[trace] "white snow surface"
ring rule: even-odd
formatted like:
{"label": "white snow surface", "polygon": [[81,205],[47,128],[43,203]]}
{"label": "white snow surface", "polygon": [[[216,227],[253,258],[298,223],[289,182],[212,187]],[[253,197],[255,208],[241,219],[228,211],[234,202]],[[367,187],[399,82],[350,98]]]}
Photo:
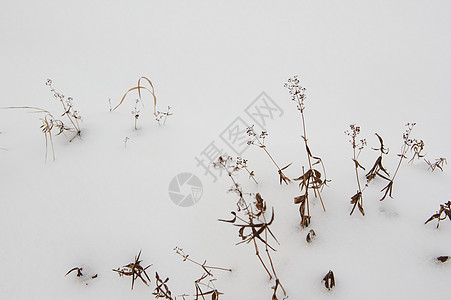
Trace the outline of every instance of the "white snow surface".
{"label": "white snow surface", "polygon": [[[45,159],[45,143],[38,114],[18,109],[0,109],[0,247],[0,299],[152,299],[155,270],[166,279],[174,295],[195,294],[194,281],[202,275],[202,269],[174,254],[173,247],[181,247],[194,260],[232,269],[232,273],[215,271],[217,289],[224,293],[219,299],[271,299],[273,286],[254,253],[252,244],[238,245],[238,228],[216,220],[230,218],[238,196],[227,192],[232,182],[223,174],[215,183],[194,160],[213,141],[234,156],[218,136],[264,91],[284,112],[267,123],[266,146],[280,166],[294,163],[284,172],[291,178],[298,177],[307,162],[302,140],[300,115],[283,84],[297,73],[307,93],[305,110],[310,149],[323,158],[330,182],[322,194],[327,211],[323,212],[318,200],[312,201],[312,225],[318,236],[310,245],[304,240],[309,229],[299,227],[299,212],[292,198],[300,194],[297,184],[279,185],[277,170],[262,150],[252,146],[243,154],[260,184],[253,183],[244,172],[236,174],[245,191],[261,194],[269,208],[274,207],[276,217],[271,227],[280,244],[273,254],[274,265],[290,299],[427,299],[449,297],[450,263],[438,264],[435,257],[451,254],[451,222],[445,219],[437,230],[434,222],[424,225],[426,220],[451,198],[449,166],[431,173],[421,160],[411,165],[404,161],[394,182],[393,198],[379,201],[384,182],[376,179],[363,194],[366,216],[350,215],[350,198],[356,190],[351,146],[343,132],[353,123],[359,124],[368,143],[359,160],[369,169],[379,154],[370,148],[379,146],[375,133],[380,133],[390,151],[383,162],[392,174],[396,167],[406,122],[417,122],[411,136],[424,140],[427,158],[451,157],[449,84],[451,80],[450,1],[45,1],[5,1],[0,12],[0,107],[29,106],[45,108],[59,115],[62,110],[44,82],[50,77],[56,90],[74,98],[74,105],[82,117],[80,138],[72,140],[62,135],[53,137],[56,160]],[[151,98],[145,93],[136,131],[131,111],[137,94],[130,95],[116,111],[109,112],[109,98],[114,106],[142,75],[152,80],[161,111],[169,105],[173,114],[162,127],[153,120]],[[203,183],[203,194],[196,206],[179,207],[169,199],[168,186],[173,177],[182,172],[195,173]],[[137,281],[131,292],[129,278],[121,278],[111,270],[130,263],[139,250],[152,280],[148,287]],[[98,278],[85,281],[65,272],[78,265],[88,274],[98,274]],[[337,286],[328,292],[321,280],[330,269],[334,272]]]}

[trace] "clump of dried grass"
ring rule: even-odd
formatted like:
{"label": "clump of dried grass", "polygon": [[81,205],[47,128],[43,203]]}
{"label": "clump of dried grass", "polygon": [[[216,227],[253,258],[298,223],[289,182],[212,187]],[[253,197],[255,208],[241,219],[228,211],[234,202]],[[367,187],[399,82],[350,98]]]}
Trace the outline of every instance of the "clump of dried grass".
{"label": "clump of dried grass", "polygon": [[[134,261],[126,265],[121,268],[113,269],[114,272],[118,273],[120,277],[126,276],[130,276],[131,278],[131,288],[133,291],[135,280],[139,278],[147,287],[149,282],[151,281],[149,277],[146,272],[146,271],[151,265],[144,267],[141,264],[142,260],[140,260],[141,250],[140,250],[137,256],[136,255]],[[148,282],[143,278],[144,275]]]}
{"label": "clump of dried grass", "polygon": [[439,228],[440,222],[446,219],[448,217],[451,222],[451,201],[449,201],[443,204],[440,204],[440,209],[428,219],[425,223],[426,224],[436,219],[437,221],[437,228]]}
{"label": "clump of dried grass", "polygon": [[60,119],[55,117],[51,112],[43,108],[27,106],[17,106],[5,107],[2,109],[24,109],[32,112],[41,114],[41,124],[40,128],[45,137],[45,159],[47,162],[48,154],[48,149],[50,144],[53,160],[55,160],[55,154],[53,142],[53,136],[63,134],[64,136],[66,132],[75,132],[74,136],[69,139],[70,143],[74,138],[81,136],[81,130],[79,125],[79,121],[81,118],[78,111],[73,107],[73,98],[71,97],[66,98],[64,95],[56,91],[52,84],[52,80],[47,79],[46,84],[50,89],[55,99],[61,103],[63,110],[61,117],[66,116],[72,126],[68,125]]}
{"label": "clump of dried grass", "polygon": [[115,110],[122,104],[129,93],[136,90],[138,93],[138,99],[135,100],[135,107],[132,113],[134,117],[135,129],[137,129],[136,123],[139,117],[139,110],[136,109],[139,102],[143,107],[144,105],[142,98],[142,91],[147,91],[151,94],[153,102],[153,114],[155,118],[159,125],[164,125],[168,116],[173,115],[170,112],[171,107],[169,106],[167,107],[167,111],[161,111],[157,110],[157,98],[155,94],[155,90],[151,80],[143,76],[138,79],[137,85],[127,90],[123,96],[120,101],[112,110],[113,111]]}

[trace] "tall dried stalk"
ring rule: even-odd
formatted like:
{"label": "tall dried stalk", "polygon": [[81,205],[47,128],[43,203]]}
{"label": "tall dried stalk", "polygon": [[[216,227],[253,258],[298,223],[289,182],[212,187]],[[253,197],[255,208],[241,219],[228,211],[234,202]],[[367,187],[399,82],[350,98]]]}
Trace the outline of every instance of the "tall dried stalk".
{"label": "tall dried stalk", "polygon": [[[306,153],[309,167],[307,171],[302,166],[302,175],[294,180],[301,181],[299,185],[302,192],[304,189],[304,194],[294,198],[295,204],[301,204],[300,208],[301,220],[301,226],[304,227],[308,226],[311,220],[309,200],[309,190],[313,190],[315,197],[319,197],[323,210],[326,211],[326,209],[321,194],[322,190],[329,180],[327,180],[325,167],[321,158],[317,156],[313,156],[311,151],[308,145],[308,141],[304,110],[305,112],[305,107],[304,102],[306,98],[305,92],[305,88],[299,85],[300,82],[297,75],[287,80],[289,81],[284,85],[289,91],[289,95],[291,96],[291,100],[295,102],[297,106],[297,109],[301,115],[303,136],[301,136],[304,143]],[[318,164],[321,164],[323,173],[312,167]],[[305,214],[305,207],[307,207],[307,214]],[[324,173],[324,180],[322,177]]]}
{"label": "tall dried stalk", "polygon": [[381,190],[381,192],[385,191],[383,197],[379,200],[382,201],[389,195],[391,199],[392,197],[393,184],[399,170],[403,160],[408,158],[406,157],[407,153],[415,143],[416,141],[410,137],[412,131],[416,123],[407,123],[406,126],[407,128],[403,134],[403,144],[401,148],[401,153],[397,155],[400,157],[399,161],[392,178],[390,179],[388,184]]}
{"label": "tall dried stalk", "polygon": [[350,213],[351,216],[357,206],[360,212],[364,217],[365,213],[363,207],[363,193],[360,182],[359,173],[359,168],[365,170],[365,168],[359,163],[358,159],[362,150],[366,145],[366,140],[364,139],[357,141],[357,137],[360,133],[360,127],[354,124],[350,124],[350,130],[344,131],[350,138],[349,142],[351,143],[353,150],[353,159],[354,165],[357,184],[357,193],[351,197],[351,204],[353,204],[353,207]]}
{"label": "tall dried stalk", "polygon": [[[273,299],[277,299],[277,292],[279,288],[282,292],[285,299],[286,293],[276,272],[271,255],[271,251],[277,251],[268,242],[268,235],[270,235],[278,245],[279,243],[269,226],[273,223],[275,217],[274,208],[272,208],[271,218],[268,222],[265,215],[266,209],[266,203],[258,192],[255,196],[254,208],[244,200],[244,194],[240,186],[236,181],[231,172],[229,171],[225,162],[231,159],[229,158],[218,157],[218,162],[215,163],[215,166],[223,168],[228,172],[229,177],[233,183],[233,186],[231,190],[235,191],[239,196],[238,205],[239,209],[243,211],[244,216],[239,216],[236,212],[232,212],[233,219],[229,220],[220,219],[219,221],[233,224],[234,226],[239,227],[238,233],[241,240],[237,245],[246,243],[247,244],[252,243],[254,246],[255,253],[258,259],[271,280],[273,277],[275,281]],[[263,258],[260,253],[259,245],[263,244],[266,253],[267,263]]]}

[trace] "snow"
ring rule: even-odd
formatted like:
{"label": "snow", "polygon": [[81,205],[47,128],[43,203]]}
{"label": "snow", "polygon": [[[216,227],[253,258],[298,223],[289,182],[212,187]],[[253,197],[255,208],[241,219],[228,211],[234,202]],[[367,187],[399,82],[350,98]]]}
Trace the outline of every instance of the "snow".
{"label": "snow", "polygon": [[[256,185],[244,172],[236,175],[246,192],[260,193],[276,216],[271,228],[280,243],[272,257],[279,277],[290,299],[413,299],[447,297],[451,265],[434,261],[438,255],[451,255],[451,223],[445,219],[437,230],[434,222],[423,224],[442,204],[451,200],[449,166],[431,173],[424,162],[403,163],[394,183],[393,197],[380,202],[383,180],[373,181],[364,193],[365,218],[356,213],[351,217],[349,200],[356,190],[351,147],[344,132],[352,122],[361,125],[361,136],[369,142],[358,161],[369,169],[379,154],[369,148],[379,146],[375,132],[381,135],[390,151],[383,162],[392,174],[396,167],[406,122],[416,122],[412,137],[424,140],[427,158],[450,157],[448,84],[451,77],[448,1],[283,1],[208,1],[92,1],[71,2],[49,1],[11,1],[3,3],[0,18],[1,47],[0,107],[29,106],[44,108],[57,115],[63,112],[44,81],[50,77],[57,91],[74,98],[74,106],[82,115],[81,138],[54,136],[55,160],[45,158],[45,142],[38,114],[18,109],[0,109],[0,148],[1,183],[0,198],[0,299],[152,299],[155,271],[166,279],[173,295],[194,294],[194,281],[202,275],[202,268],[184,261],[173,250],[177,245],[197,261],[232,269],[232,273],[214,271],[222,299],[270,299],[274,282],[269,280],[250,245],[239,245],[238,228],[216,220],[230,218],[238,200],[236,194],[227,192],[232,182],[223,174],[215,183],[194,160],[211,142],[235,156],[219,136],[238,117],[251,121],[244,111],[264,91],[284,112],[267,123],[266,146],[280,166],[293,163],[284,173],[291,178],[298,177],[307,162],[301,138],[301,119],[283,84],[296,73],[307,90],[306,118],[310,149],[323,159],[331,182],[322,195],[327,209],[324,213],[318,200],[312,202],[312,225],[306,229],[300,228],[298,208],[292,198],[300,194],[296,183],[280,186],[276,168],[262,150],[252,146],[243,155],[260,184]],[[154,121],[151,95],[145,93],[136,131],[132,112],[137,94],[128,97],[118,109],[110,113],[109,98],[114,106],[142,75],[148,77],[154,85],[160,111],[169,105],[173,114],[162,127]],[[179,207],[172,202],[167,188],[173,178],[184,171],[197,175],[203,184],[202,198],[192,207]],[[129,264],[142,248],[142,259],[152,280],[149,288],[138,281],[131,292],[129,278],[121,278],[111,270]],[[87,280],[65,272],[79,265],[89,275],[99,274],[97,279]],[[330,269],[334,272],[337,286],[328,292],[321,280]],[[304,241],[310,227],[318,234],[312,244]]]}

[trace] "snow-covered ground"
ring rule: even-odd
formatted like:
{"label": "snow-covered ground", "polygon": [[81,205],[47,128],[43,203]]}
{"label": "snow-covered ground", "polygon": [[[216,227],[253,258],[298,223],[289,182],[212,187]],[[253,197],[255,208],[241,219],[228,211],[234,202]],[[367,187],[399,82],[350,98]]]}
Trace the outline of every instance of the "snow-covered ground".
{"label": "snow-covered ground", "polygon": [[[344,133],[352,122],[360,125],[368,144],[358,161],[369,169],[378,156],[376,131],[390,150],[383,161],[391,175],[395,171],[406,122],[417,122],[411,137],[424,140],[426,159],[451,158],[449,84],[451,78],[450,3],[446,1],[76,1],[11,1],[3,3],[0,13],[0,107],[40,107],[69,123],[45,82],[51,77],[54,89],[70,97],[81,116],[81,137],[69,142],[70,135],[53,136],[55,159],[45,157],[45,140],[40,128],[42,115],[26,109],[0,109],[0,299],[153,299],[156,272],[167,281],[173,295],[195,294],[194,282],[204,270],[178,256],[173,249],[178,246],[194,260],[229,269],[233,272],[214,271],[215,285],[225,299],[271,299],[273,284],[255,255],[252,243],[239,246],[238,228],[216,220],[232,218],[230,212],[236,210],[237,194],[227,192],[232,183],[226,175],[210,168],[211,175],[203,168],[217,149],[235,157],[242,151],[259,184],[255,184],[243,171],[235,175],[247,193],[260,193],[268,206],[267,219],[273,206],[276,214],[271,228],[281,245],[269,239],[277,251],[272,254],[277,273],[290,299],[406,299],[447,298],[451,273],[451,262],[437,263],[436,256],[451,255],[451,222],[445,219],[437,230],[434,221],[424,226],[424,222],[451,198],[449,165],[432,173],[421,159],[411,164],[404,161],[394,182],[393,197],[380,202],[384,180],[376,179],[364,192],[365,217],[357,212],[350,216],[350,197],[357,192],[352,149]],[[296,73],[306,89],[305,112],[310,149],[324,160],[328,177],[332,180],[322,193],[327,211],[323,212],[319,202],[312,199],[310,228],[299,227],[299,211],[292,199],[300,194],[297,184],[280,185],[277,170],[262,149],[235,144],[229,133],[237,125],[255,125],[268,131],[267,148],[281,167],[293,163],[284,173],[291,178],[299,177],[307,161],[301,136],[302,121],[283,84]],[[163,127],[154,121],[151,95],[145,92],[136,131],[132,109],[138,94],[131,91],[121,106],[111,113],[109,99],[114,107],[142,75],[153,81],[160,111],[170,105],[172,114]],[[197,204],[187,207],[175,205],[169,192],[171,181],[181,173],[194,174],[204,187]],[[152,280],[148,287],[137,281],[132,292],[129,278],[121,278],[112,270],[130,263],[142,248],[141,260]],[[335,273],[336,287],[329,292],[321,281],[329,269]],[[83,266],[84,277],[78,278],[67,270]],[[304,240],[311,227],[318,236],[311,244]],[[97,273],[97,279],[85,279]]]}

